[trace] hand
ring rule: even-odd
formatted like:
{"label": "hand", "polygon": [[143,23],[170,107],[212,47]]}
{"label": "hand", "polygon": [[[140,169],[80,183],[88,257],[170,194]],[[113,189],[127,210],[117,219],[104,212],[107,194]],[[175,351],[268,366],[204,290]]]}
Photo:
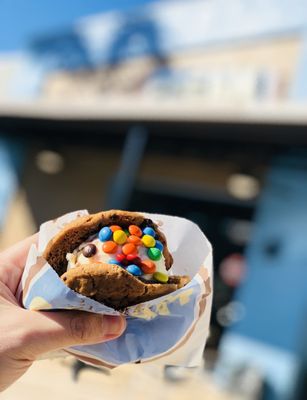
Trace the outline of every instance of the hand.
{"label": "hand", "polygon": [[23,309],[18,303],[15,297],[16,292],[23,270],[28,251],[32,243],[36,243],[38,235],[34,235],[8,249],[0,254],[0,391],[5,389],[25,373],[38,356],[44,353],[74,345],[98,343],[116,338],[122,334],[126,326],[125,319],[118,316],[105,316],[78,311],[37,312]]}

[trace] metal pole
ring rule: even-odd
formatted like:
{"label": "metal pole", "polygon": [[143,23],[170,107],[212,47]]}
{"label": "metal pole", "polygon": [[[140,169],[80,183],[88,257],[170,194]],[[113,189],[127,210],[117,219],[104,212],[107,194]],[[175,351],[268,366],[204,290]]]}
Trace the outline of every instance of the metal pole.
{"label": "metal pole", "polygon": [[139,167],[143,157],[149,134],[145,128],[141,126],[132,126],[128,132],[125,141],[119,168],[113,183],[110,188],[110,194],[106,202],[106,208],[109,209],[113,208],[116,209],[128,209],[136,180]]}

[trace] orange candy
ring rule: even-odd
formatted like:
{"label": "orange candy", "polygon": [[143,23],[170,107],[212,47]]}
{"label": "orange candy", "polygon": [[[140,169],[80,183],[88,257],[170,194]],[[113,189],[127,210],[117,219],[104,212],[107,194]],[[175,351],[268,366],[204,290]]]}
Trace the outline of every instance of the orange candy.
{"label": "orange candy", "polygon": [[141,237],[143,233],[142,232],[142,231],[138,226],[134,225],[130,225],[128,229],[130,234],[133,235],[138,236],[136,237]]}
{"label": "orange candy", "polygon": [[128,238],[128,242],[133,244],[137,246],[142,244],[142,242],[140,238],[140,237],[134,235],[130,235]]}
{"label": "orange candy", "polygon": [[136,246],[132,243],[129,243],[125,244],[122,248],[122,250],[123,254],[127,255],[130,254],[137,254],[137,250]]}
{"label": "orange candy", "polygon": [[105,253],[111,253],[111,254],[116,252],[117,250],[117,244],[115,242],[111,241],[107,241],[103,244],[102,248]]}
{"label": "orange candy", "polygon": [[118,230],[122,230],[123,229],[119,226],[117,225],[113,225],[108,228],[110,228],[112,232],[114,232]]}
{"label": "orange candy", "polygon": [[150,260],[143,260],[141,264],[141,268],[144,273],[147,274],[152,274],[156,271],[156,267],[154,262]]}

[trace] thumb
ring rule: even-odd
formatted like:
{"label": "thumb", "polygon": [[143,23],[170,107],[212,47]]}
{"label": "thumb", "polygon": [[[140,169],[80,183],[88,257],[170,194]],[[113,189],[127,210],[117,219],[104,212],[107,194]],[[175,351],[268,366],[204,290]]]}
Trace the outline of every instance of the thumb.
{"label": "thumb", "polygon": [[120,316],[114,316],[102,315],[79,311],[65,311],[47,312],[27,311],[27,322],[24,326],[23,339],[23,350],[31,357],[35,357],[47,352],[75,345],[86,344],[92,344],[114,339],[122,334],[126,327],[126,322],[124,318]]}

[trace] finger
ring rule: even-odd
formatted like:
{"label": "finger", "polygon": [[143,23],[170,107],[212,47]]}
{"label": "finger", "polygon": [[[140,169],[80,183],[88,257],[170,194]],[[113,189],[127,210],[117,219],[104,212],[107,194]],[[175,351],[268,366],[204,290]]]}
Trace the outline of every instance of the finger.
{"label": "finger", "polygon": [[30,356],[36,357],[39,355],[50,351],[81,344],[92,344],[114,339],[122,334],[126,327],[126,322],[124,318],[120,316],[113,316],[101,315],[79,311],[40,312],[30,311],[25,311],[28,315],[27,322],[24,326],[22,335],[23,348],[27,351]]}
{"label": "finger", "polygon": [[13,265],[19,268],[19,269],[23,269],[24,267],[29,250],[32,244],[36,244],[38,239],[38,233],[37,233],[15,244],[4,251],[0,253],[0,259],[2,264],[8,264]]}

